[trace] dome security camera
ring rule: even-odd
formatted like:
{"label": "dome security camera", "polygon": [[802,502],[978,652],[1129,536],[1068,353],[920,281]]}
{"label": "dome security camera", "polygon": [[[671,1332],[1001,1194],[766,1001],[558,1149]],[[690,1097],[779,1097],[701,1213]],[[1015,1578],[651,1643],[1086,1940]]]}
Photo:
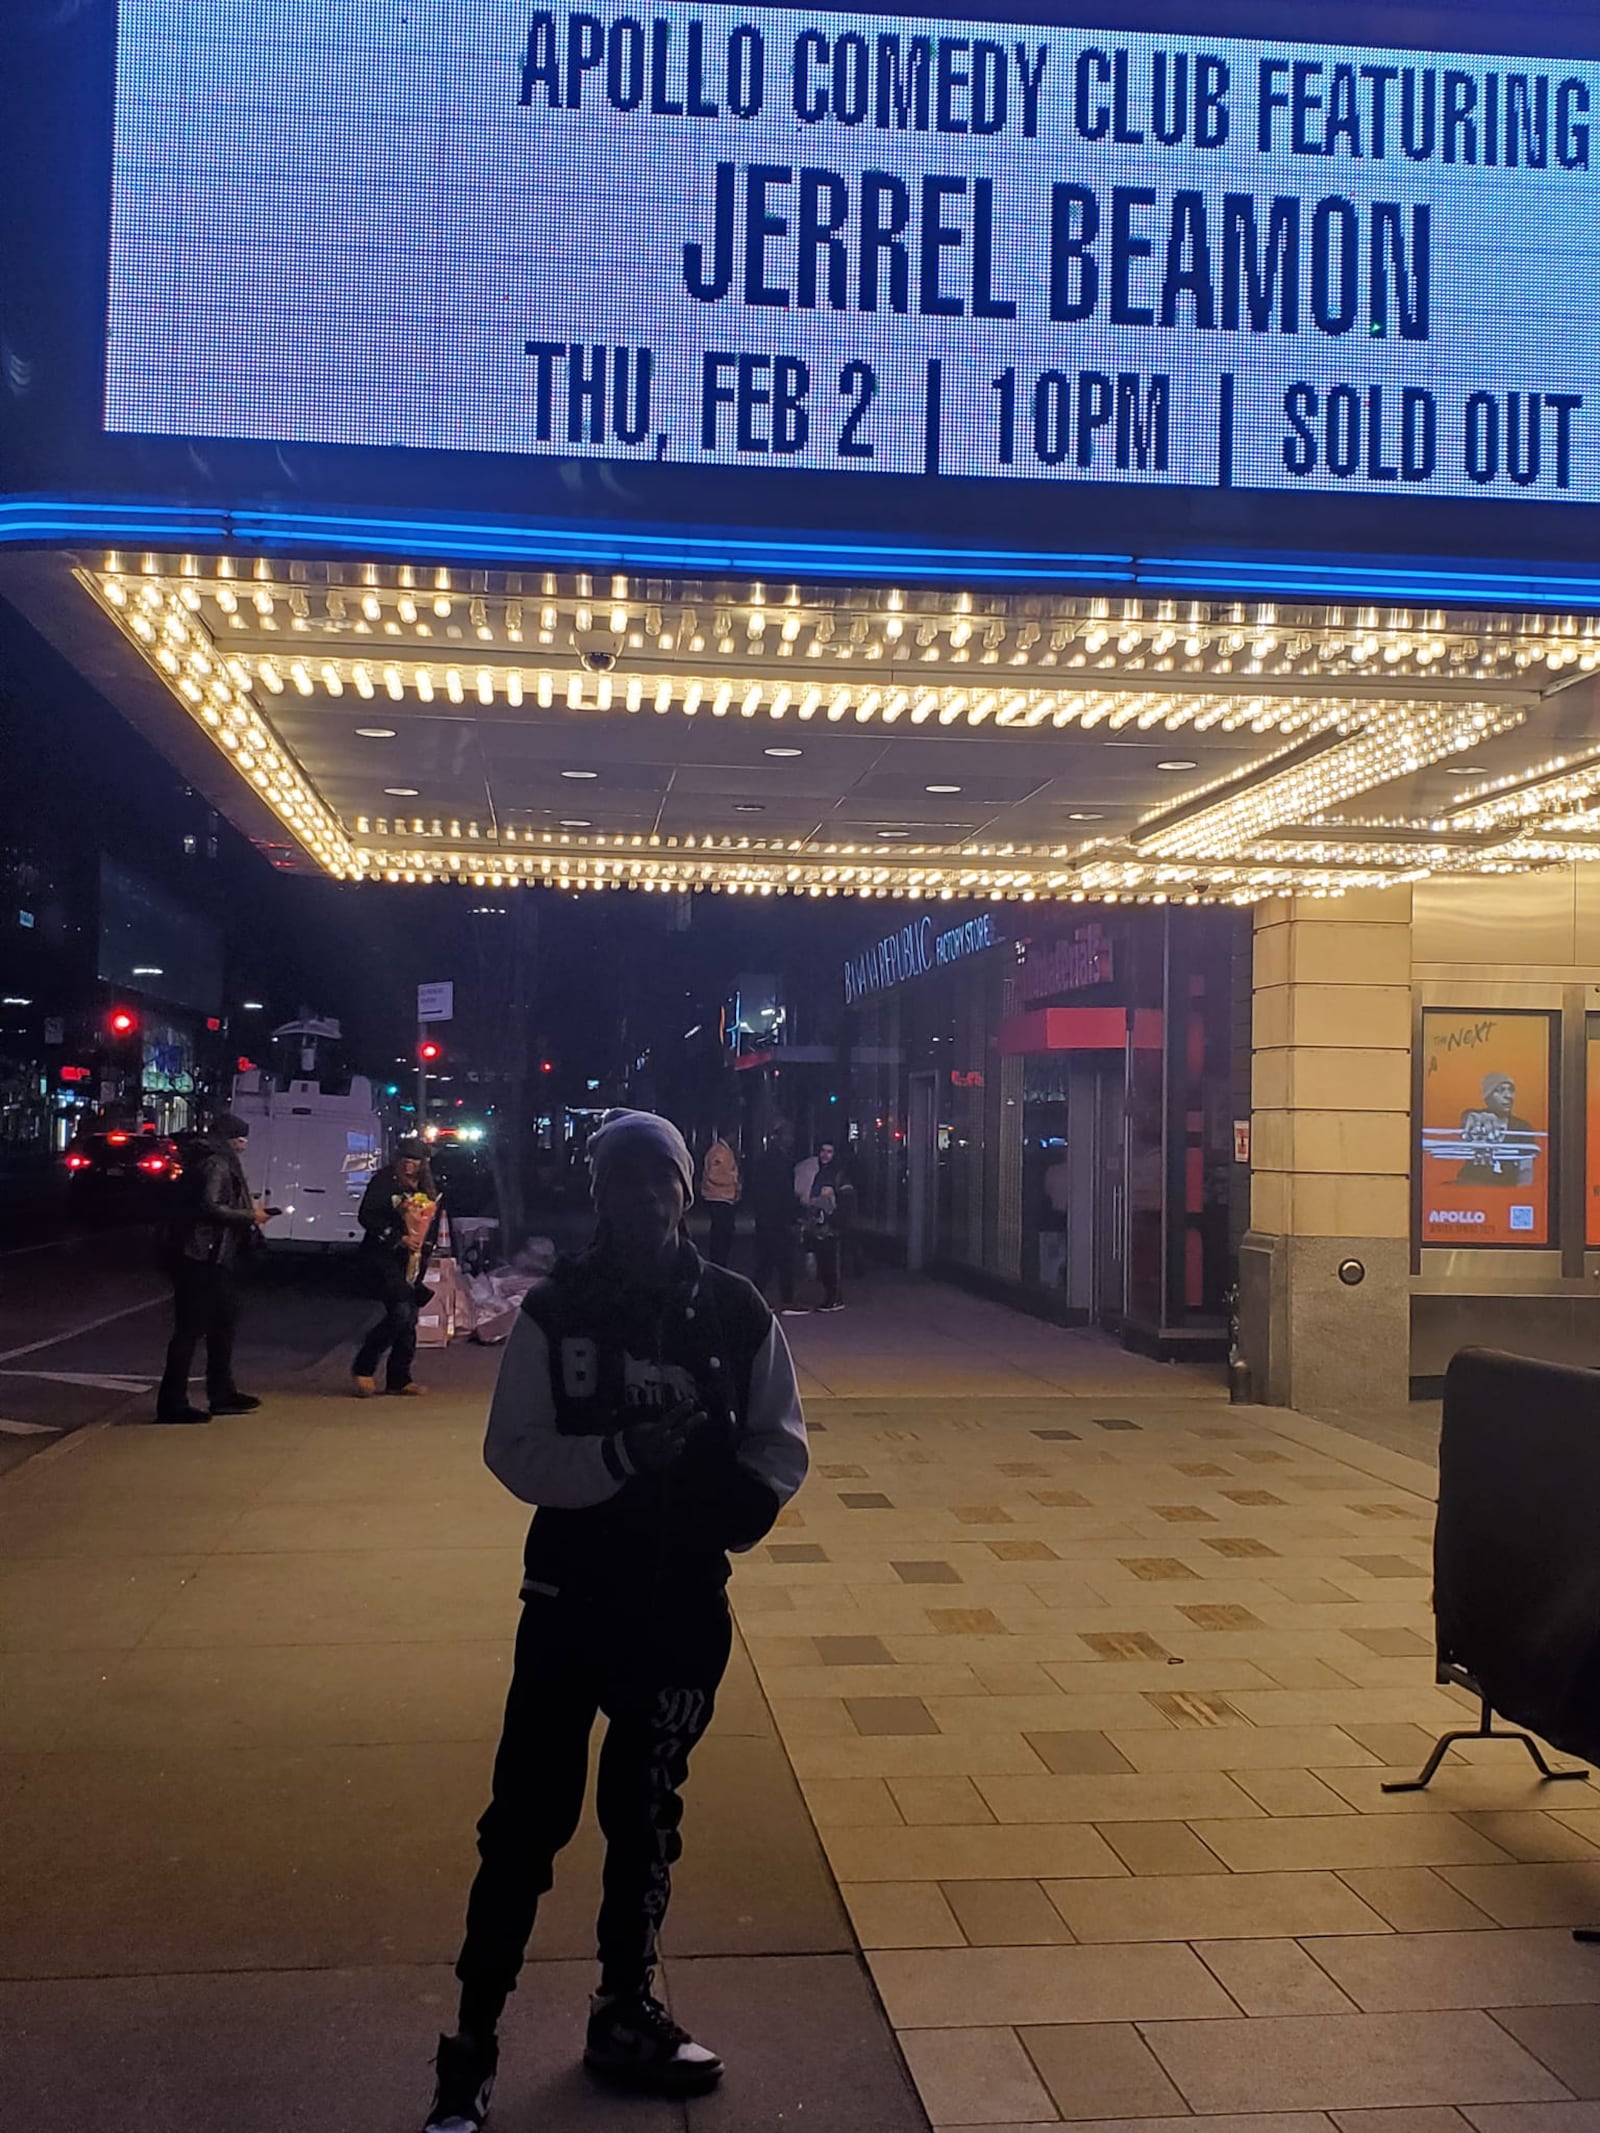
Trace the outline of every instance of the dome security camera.
{"label": "dome security camera", "polygon": [[617,666],[617,654],[609,648],[599,647],[581,653],[582,662],[586,669],[597,674],[610,672]]}

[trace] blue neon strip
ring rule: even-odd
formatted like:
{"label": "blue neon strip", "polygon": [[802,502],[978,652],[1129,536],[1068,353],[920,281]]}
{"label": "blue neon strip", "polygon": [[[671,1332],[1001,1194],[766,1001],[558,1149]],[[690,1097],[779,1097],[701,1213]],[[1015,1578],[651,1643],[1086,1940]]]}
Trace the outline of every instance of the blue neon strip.
{"label": "blue neon strip", "polygon": [[1437,558],[1390,562],[1341,557],[1298,561],[1255,551],[1182,557],[981,548],[946,548],[836,538],[652,531],[584,522],[539,525],[470,518],[444,519],[250,509],[49,495],[0,500],[0,547],[73,544],[170,546],[175,543],[230,552],[302,551],[467,561],[500,567],[610,564],[627,569],[718,570],[757,577],[872,578],[903,581],[1043,582],[1068,587],[1124,585],[1149,592],[1300,597],[1316,601],[1349,599],[1570,608],[1600,605],[1600,574],[1517,566],[1500,557],[1475,565]]}

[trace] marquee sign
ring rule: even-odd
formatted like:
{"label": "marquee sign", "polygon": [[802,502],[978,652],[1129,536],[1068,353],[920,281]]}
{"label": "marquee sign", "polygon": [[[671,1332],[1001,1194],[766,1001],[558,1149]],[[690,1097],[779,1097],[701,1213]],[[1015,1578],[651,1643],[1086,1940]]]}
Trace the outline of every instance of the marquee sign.
{"label": "marquee sign", "polygon": [[1600,63],[1360,46],[717,5],[538,7],[519,1],[280,0],[266,21],[255,0],[120,0],[104,421],[110,434],[421,449],[710,467],[1565,503],[1598,501]]}

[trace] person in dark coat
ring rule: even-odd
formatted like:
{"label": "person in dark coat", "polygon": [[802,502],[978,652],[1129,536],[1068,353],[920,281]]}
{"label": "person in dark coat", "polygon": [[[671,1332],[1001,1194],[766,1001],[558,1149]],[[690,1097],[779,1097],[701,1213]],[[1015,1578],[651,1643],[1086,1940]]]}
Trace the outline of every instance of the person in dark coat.
{"label": "person in dark coat", "polygon": [[801,1211],[796,1191],[792,1131],[786,1119],[775,1120],[765,1147],[751,1169],[748,1198],[753,1210],[755,1237],[753,1276],[755,1287],[765,1293],[775,1279],[781,1308],[786,1315],[795,1312],[795,1280]]}
{"label": "person in dark coat", "polygon": [[583,1812],[591,1733],[600,1712],[609,1721],[598,1761],[596,1809],[607,1844],[598,1925],[599,1989],[591,2002],[584,2063],[611,2083],[677,2097],[705,2092],[721,2077],[722,2061],[679,2027],[652,1991],[691,1752],[709,1725],[731,1642],[728,1551],[748,1551],[766,1535],[807,1471],[805,1428],[789,1350],[768,1306],[745,1279],[702,1260],[681,1229],[693,1188],[693,1162],[677,1128],[653,1113],[617,1112],[589,1141],[598,1232],[594,1247],[530,1289],[502,1361],[483,1452],[490,1470],[518,1498],[537,1507],[524,1549],[523,1610],[490,1803],[478,1826],[479,1870],[468,1899],[458,2032],[440,2039],[428,2133],[479,2133],[497,2068],[499,2018],[521,1970],[539,1902]]}
{"label": "person in dark coat", "polygon": [[[236,1270],[241,1251],[270,1216],[252,1197],[240,1160],[250,1132],[248,1122],[224,1113],[203,1134],[187,1137],[181,1148],[182,1171],[174,1189],[180,1201],[168,1238],[169,1264],[174,1293],[174,1326],[157,1400],[156,1422],[166,1424],[199,1424],[215,1416],[255,1411],[262,1403],[235,1385],[233,1361],[238,1312]],[[196,1350],[202,1338],[206,1347],[206,1379],[209,1413],[191,1404],[187,1385]]]}
{"label": "person in dark coat", "polygon": [[364,1233],[358,1252],[371,1290],[383,1303],[383,1315],[360,1344],[351,1368],[357,1397],[372,1397],[379,1391],[376,1374],[381,1359],[387,1354],[384,1391],[393,1396],[420,1396],[424,1390],[410,1375],[416,1347],[416,1314],[427,1292],[423,1279],[437,1230],[438,1204],[424,1143],[412,1139],[399,1144],[390,1163],[375,1174],[364,1194],[357,1216]]}

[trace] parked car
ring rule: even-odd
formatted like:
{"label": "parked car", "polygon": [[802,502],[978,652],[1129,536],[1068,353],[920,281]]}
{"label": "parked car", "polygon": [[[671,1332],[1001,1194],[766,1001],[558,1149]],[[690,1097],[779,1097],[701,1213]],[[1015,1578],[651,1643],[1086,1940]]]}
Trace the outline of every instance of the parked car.
{"label": "parked car", "polygon": [[175,1141],[148,1131],[111,1127],[77,1135],[65,1153],[65,1165],[75,1191],[82,1193],[96,1190],[149,1191],[170,1186],[181,1173],[181,1161]]}

